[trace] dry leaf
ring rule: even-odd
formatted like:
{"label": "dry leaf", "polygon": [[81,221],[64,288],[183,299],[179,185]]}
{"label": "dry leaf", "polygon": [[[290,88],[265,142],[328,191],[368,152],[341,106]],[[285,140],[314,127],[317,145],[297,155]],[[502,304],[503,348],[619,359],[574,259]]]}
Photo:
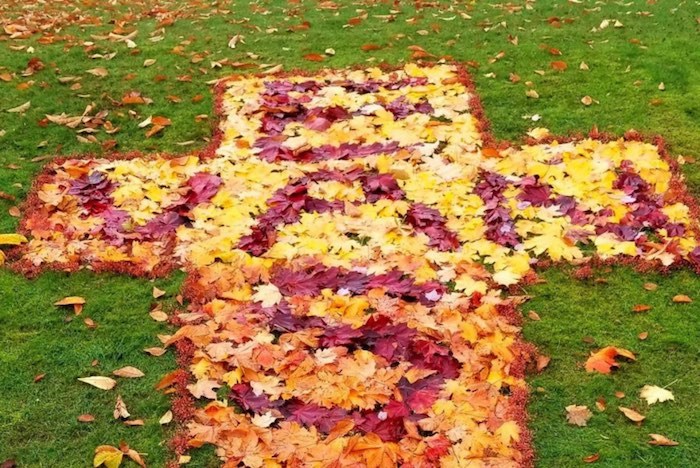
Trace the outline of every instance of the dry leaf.
{"label": "dry leaf", "polygon": [[90,69],[85,71],[92,75],[99,77],[105,77],[109,75],[109,71],[105,68],[101,67]]}
{"label": "dry leaf", "polygon": [[12,113],[24,113],[31,108],[31,101],[29,101],[25,102],[25,103],[7,110],[7,112]]}
{"label": "dry leaf", "polygon": [[638,338],[643,341],[647,339],[649,335],[649,333],[645,331],[646,332],[643,332],[639,333]]}
{"label": "dry leaf", "polygon": [[135,419],[137,420],[129,420],[123,421],[124,425],[131,426],[144,426],[145,423],[144,420],[140,419]]}
{"label": "dry leaf", "polygon": [[692,299],[689,296],[685,295],[675,295],[671,300],[675,303],[692,303]]}
{"label": "dry leaf", "polygon": [[139,378],[145,375],[142,371],[135,367],[131,366],[126,366],[124,367],[113,371],[113,375],[125,378]]}
{"label": "dry leaf", "polygon": [[81,305],[85,305],[86,301],[83,297],[77,296],[70,296],[62,299],[54,303],[54,306]]}
{"label": "dry leaf", "polygon": [[538,355],[536,362],[536,368],[538,372],[540,372],[547,367],[551,360],[550,356]]}
{"label": "dry leaf", "polygon": [[153,320],[157,321],[158,322],[164,322],[168,320],[168,316],[166,313],[159,309],[155,309],[148,313],[149,314]]}
{"label": "dry leaf", "polygon": [[600,458],[600,454],[598,453],[594,453],[596,454],[593,454],[583,458],[583,462],[588,463],[593,463],[597,462]]}
{"label": "dry leaf", "polygon": [[649,434],[651,440],[647,443],[651,445],[662,446],[675,446],[679,445],[679,443],[664,436],[660,434],[653,434]]}
{"label": "dry leaf", "polygon": [[173,414],[171,410],[168,410],[159,420],[159,424],[164,425],[169,424],[173,419]]}
{"label": "dry leaf", "polygon": [[636,313],[639,313],[648,311],[652,309],[653,308],[649,305],[643,304],[637,304],[633,307],[632,311]]}
{"label": "dry leaf", "polygon": [[674,400],[674,396],[671,391],[657,386],[645,385],[640,392],[640,398],[646,400],[649,405],[654,404],[658,402],[663,402],[671,400]]}
{"label": "dry leaf", "polygon": [[156,59],[146,59],[143,64],[144,67],[149,67],[156,63]]}
{"label": "dry leaf", "polygon": [[589,96],[587,95],[582,98],[581,99],[581,103],[585,105],[585,106],[589,106],[593,103],[593,99]]}
{"label": "dry leaf", "polygon": [[568,423],[574,425],[581,427],[586,426],[588,421],[592,417],[592,413],[587,406],[575,405],[570,405],[565,408],[566,410],[566,418]]}
{"label": "dry leaf", "polygon": [[154,286],[153,289],[152,294],[155,299],[159,298],[166,294],[166,292]]}
{"label": "dry leaf", "polygon": [[655,291],[658,287],[658,285],[654,283],[648,282],[646,283],[644,283],[643,288],[648,291]]}
{"label": "dry leaf", "polygon": [[613,368],[619,367],[619,364],[615,360],[616,356],[621,356],[631,360],[636,360],[634,354],[628,350],[611,346],[608,346],[592,354],[585,363],[586,372],[592,372],[596,371],[605,374],[609,374]]}
{"label": "dry leaf", "polygon": [[644,416],[632,409],[624,407],[619,407],[618,409],[630,420],[634,422],[642,422],[645,418],[645,416]]}
{"label": "dry leaf", "polygon": [[539,95],[536,90],[532,89],[527,89],[525,95],[530,98],[537,99],[539,98]]}
{"label": "dry leaf", "polygon": [[121,396],[119,395],[117,398],[115,406],[113,413],[114,419],[125,419],[131,416]]}
{"label": "dry leaf", "polygon": [[78,378],[79,381],[86,383],[100,389],[105,390],[111,390],[115,386],[117,382],[115,380],[108,377],[100,376],[91,376],[93,377]]}
{"label": "dry leaf", "polygon": [[166,353],[167,351],[166,349],[158,347],[150,347],[152,348],[148,348],[144,349],[144,351],[153,356],[159,357]]}
{"label": "dry leaf", "polygon": [[87,414],[82,414],[77,417],[77,420],[82,423],[87,423],[94,422],[95,418],[93,415],[89,414],[85,413]]}

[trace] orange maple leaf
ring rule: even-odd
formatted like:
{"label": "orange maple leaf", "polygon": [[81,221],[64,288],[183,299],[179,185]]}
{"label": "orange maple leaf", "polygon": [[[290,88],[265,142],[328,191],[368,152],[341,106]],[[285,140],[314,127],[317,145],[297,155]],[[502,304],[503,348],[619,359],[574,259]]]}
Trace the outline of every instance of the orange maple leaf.
{"label": "orange maple leaf", "polygon": [[614,360],[618,356],[622,356],[632,360],[636,360],[635,355],[630,351],[625,349],[612,346],[608,346],[592,354],[591,355],[586,362],[585,367],[587,372],[592,372],[596,371],[605,374],[609,374],[613,368],[619,367],[619,364]]}

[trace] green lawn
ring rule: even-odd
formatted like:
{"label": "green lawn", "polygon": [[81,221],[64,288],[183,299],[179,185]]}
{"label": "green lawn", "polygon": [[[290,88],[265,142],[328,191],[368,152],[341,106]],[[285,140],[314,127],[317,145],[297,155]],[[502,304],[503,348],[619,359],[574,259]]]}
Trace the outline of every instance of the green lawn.
{"label": "green lawn", "polygon": [[[18,221],[8,211],[22,201],[42,164],[55,154],[99,153],[116,142],[116,150],[183,152],[203,148],[214,124],[209,81],[233,73],[258,70],[258,64],[283,64],[285,69],[410,61],[412,44],[422,47],[429,53],[469,63],[497,138],[517,140],[532,126],[546,126],[554,133],[585,131],[593,127],[620,134],[629,128],[665,135],[674,153],[700,158],[700,48],[700,7],[697,1],[603,2],[450,2],[416,11],[413,1],[396,8],[389,2],[336,1],[338,9],[330,2],[298,1],[219,2],[219,11],[213,11],[212,2],[156,1],[129,2],[131,7],[115,7],[102,0],[89,7],[79,1],[65,0],[65,12],[81,6],[84,21],[76,15],[57,34],[65,39],[47,45],[39,33],[21,40],[0,32],[0,189],[17,200],[0,199],[0,232],[13,232]],[[530,408],[539,467],[581,466],[583,457],[600,452],[599,466],[691,466],[700,464],[700,406],[696,397],[700,381],[700,322],[697,318],[700,280],[688,272],[662,277],[643,276],[624,269],[596,272],[607,284],[574,280],[566,270],[543,273],[548,282],[526,290],[536,298],[522,308],[536,310],[543,320],[527,323],[524,334],[553,359],[545,373],[532,377],[533,394]],[[145,455],[150,466],[164,466],[170,429],[159,426],[158,419],[168,408],[168,399],[152,390],[154,383],[176,365],[173,356],[149,357],[141,349],[158,345],[156,334],[170,331],[147,316],[152,301],[150,281],[89,274],[47,274],[30,281],[0,269],[0,461],[13,458],[21,466],[89,466],[94,446],[125,441]],[[96,143],[80,143],[74,129],[42,121],[46,114],[80,115],[91,102],[118,131],[109,135],[102,126],[94,135]],[[615,344],[637,352],[638,362],[626,364],[613,376],[589,375],[580,367],[591,349]],[[125,365],[140,367],[146,378],[120,381],[115,392],[103,392],[76,381],[77,377],[108,373]],[[56,2],[22,10],[23,1],[2,1],[0,16],[5,31],[20,11],[55,17]],[[648,408],[637,396],[643,384],[669,386],[677,400]],[[67,295],[82,295],[88,300],[83,315],[65,323],[66,314],[51,303]],[[564,407],[571,404],[588,405],[596,413],[585,429],[565,423]],[[125,427],[111,415],[117,393],[121,394],[134,417],[146,420],[145,427]],[[172,125],[150,139],[138,124],[151,114],[170,118]],[[681,443],[678,447],[651,447],[645,443],[650,432],[664,434]],[[648,417],[640,428],[627,421],[616,406],[636,408]],[[700,168],[690,162],[683,169],[693,193],[700,193]],[[123,95],[135,90],[154,101],[149,105],[119,105]],[[155,3],[178,15],[171,26],[158,25]],[[183,278],[179,276],[155,282],[173,296]],[[135,47],[108,39],[109,32],[132,33]],[[321,64],[303,59],[305,53],[323,54],[329,47],[336,51]],[[22,76],[32,56],[39,58],[45,67],[30,76]],[[669,299],[680,292],[698,300],[688,305],[673,305]],[[630,309],[638,302],[653,305],[651,312],[635,315]],[[211,450],[195,457],[192,466],[210,465]],[[24,114],[4,112],[29,101],[32,105]],[[77,415],[93,413],[95,423],[77,423]],[[599,396],[608,402],[605,413],[593,409]],[[245,36],[233,50],[226,45],[236,33]],[[646,292],[641,285],[649,280],[659,284],[658,291]],[[527,81],[539,93],[539,100],[526,97]],[[569,68],[559,72],[550,67],[552,61],[564,61]],[[103,67],[109,74],[99,78],[86,71]],[[91,331],[82,321],[91,317],[99,326]],[[364,44],[376,44],[382,48],[364,53]],[[596,101],[589,107],[579,101],[587,95]],[[636,338],[642,330],[650,333],[646,342]],[[627,394],[621,401],[613,396],[616,390]],[[517,84],[508,79],[511,73],[521,77]],[[79,77],[61,84],[59,77]],[[34,375],[47,374],[35,384]],[[157,62],[145,68],[147,58]]]}

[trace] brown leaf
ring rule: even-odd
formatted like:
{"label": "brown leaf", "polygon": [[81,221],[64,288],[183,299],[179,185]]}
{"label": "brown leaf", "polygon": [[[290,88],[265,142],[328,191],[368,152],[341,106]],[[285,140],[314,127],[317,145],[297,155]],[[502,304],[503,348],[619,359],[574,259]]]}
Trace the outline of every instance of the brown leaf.
{"label": "brown leaf", "polygon": [[135,367],[131,366],[126,366],[124,367],[113,371],[113,375],[125,378],[139,378],[145,375],[142,371]]}
{"label": "brown leaf", "polygon": [[587,406],[575,405],[570,405],[565,408],[566,410],[566,418],[568,423],[574,425],[581,427],[586,426],[588,421],[592,417],[592,413]]}
{"label": "brown leaf", "polygon": [[620,391],[616,391],[614,394],[616,398],[621,399],[623,399],[625,397],[625,393]]}
{"label": "brown leaf", "polygon": [[596,407],[600,412],[605,411],[606,407],[606,402],[604,398],[600,397],[596,400]]}
{"label": "brown leaf", "polygon": [[536,321],[540,321],[541,319],[539,315],[534,310],[530,310],[528,313],[528,316],[531,320]]}
{"label": "brown leaf", "polygon": [[536,368],[538,372],[540,372],[547,367],[551,360],[550,356],[538,355],[536,362]]}
{"label": "brown leaf", "polygon": [[632,409],[624,407],[619,407],[618,409],[630,420],[634,422],[642,422],[645,418],[645,416],[644,416]]}
{"label": "brown leaf", "polygon": [[149,314],[153,320],[157,321],[158,322],[164,322],[168,320],[168,316],[166,313],[159,309],[155,309],[148,313]]}
{"label": "brown leaf", "polygon": [[86,72],[94,76],[96,76],[101,78],[105,77],[109,75],[109,71],[106,68],[102,67],[98,67],[92,69],[86,70]]}
{"label": "brown leaf", "polygon": [[152,294],[155,299],[159,298],[166,294],[166,292],[154,286],[153,289]]}
{"label": "brown leaf", "polygon": [[525,94],[526,94],[527,97],[535,99],[539,99],[539,95],[537,91],[533,89],[528,89]]}
{"label": "brown leaf", "polygon": [[8,214],[13,217],[20,217],[21,215],[20,209],[16,206],[15,206],[8,208]]}
{"label": "brown leaf", "polygon": [[41,374],[36,375],[33,380],[34,383],[37,383],[44,379],[44,378],[46,375],[45,373],[41,373]]}
{"label": "brown leaf", "polygon": [[118,395],[113,413],[114,419],[125,419],[130,417],[130,413],[129,413],[125,403],[120,395]]}
{"label": "brown leaf", "polygon": [[647,339],[649,334],[650,333],[646,332],[647,331],[639,333],[638,338],[643,341]]}
{"label": "brown leaf", "polygon": [[633,312],[638,313],[645,312],[650,310],[653,308],[649,305],[643,304],[637,304],[632,308]]}
{"label": "brown leaf", "polygon": [[144,351],[153,356],[157,357],[161,356],[167,352],[164,348],[156,347],[150,347],[152,348],[148,348],[144,349]]}
{"label": "brown leaf", "polygon": [[85,326],[86,325],[89,329],[93,329],[97,328],[97,325],[90,317],[84,319]]}
{"label": "brown leaf", "polygon": [[100,376],[90,376],[92,377],[78,378],[79,381],[86,383],[100,389],[105,390],[111,390],[115,386],[117,382],[115,380],[108,377]]}
{"label": "brown leaf", "polygon": [[692,303],[692,299],[689,296],[680,294],[679,295],[675,295],[671,300],[675,303]]}
{"label": "brown leaf", "polygon": [[583,458],[582,460],[586,463],[593,463],[597,462],[600,458],[600,454],[598,453],[594,453],[596,454],[593,454]]}
{"label": "brown leaf", "polygon": [[134,420],[129,420],[123,421],[124,425],[131,426],[142,426],[146,423],[141,419],[138,419]]}
{"label": "brown leaf", "polygon": [[587,95],[582,98],[581,99],[581,103],[585,105],[585,106],[589,106],[593,103],[593,99],[589,96]]}
{"label": "brown leaf", "polygon": [[662,446],[675,446],[679,445],[679,443],[664,436],[660,434],[653,434],[649,434],[651,440],[647,443],[651,445]]}
{"label": "brown leaf", "polygon": [[90,423],[95,421],[95,417],[93,415],[89,414],[85,413],[87,414],[82,414],[77,417],[78,422],[85,423]]}
{"label": "brown leaf", "polygon": [[643,288],[648,291],[655,291],[658,287],[658,285],[654,283],[648,282],[646,283],[644,283]]}
{"label": "brown leaf", "polygon": [[7,112],[12,113],[18,113],[22,114],[29,110],[31,106],[31,101],[24,102],[25,103],[15,107],[8,109]]}

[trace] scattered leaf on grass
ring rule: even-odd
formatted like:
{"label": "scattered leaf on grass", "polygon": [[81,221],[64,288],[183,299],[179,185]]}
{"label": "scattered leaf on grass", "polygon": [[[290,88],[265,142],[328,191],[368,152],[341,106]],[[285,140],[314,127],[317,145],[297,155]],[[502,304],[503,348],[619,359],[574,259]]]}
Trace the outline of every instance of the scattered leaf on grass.
{"label": "scattered leaf on grass", "polygon": [[593,103],[593,99],[590,96],[586,95],[581,99],[581,103],[585,105],[585,106],[589,106]]}
{"label": "scattered leaf on grass", "polygon": [[8,109],[7,112],[12,113],[24,113],[31,108],[31,101],[28,101],[18,106]]}
{"label": "scattered leaf on grass", "polygon": [[148,348],[144,349],[144,351],[153,356],[157,357],[161,356],[167,352],[164,348],[156,347],[150,347],[152,348]]}
{"label": "scattered leaf on grass", "polygon": [[618,355],[634,361],[636,359],[634,354],[628,350],[611,346],[609,346],[591,354],[585,364],[585,368],[587,372],[599,372],[605,374],[609,374],[613,368],[619,367],[619,364],[614,360]]}
{"label": "scattered leaf on grass", "polygon": [[692,303],[692,300],[689,296],[680,294],[681,295],[676,295],[671,299],[675,303]]}
{"label": "scattered leaf on grass", "polygon": [[588,421],[592,417],[592,413],[587,406],[577,405],[570,405],[565,408],[566,410],[566,418],[568,423],[574,425],[581,427],[586,426]]}
{"label": "scattered leaf on grass", "polygon": [[645,312],[650,310],[653,308],[649,305],[643,304],[637,304],[632,308],[633,312],[638,313]]}
{"label": "scattered leaf on grass", "polygon": [[643,341],[647,339],[649,335],[649,333],[645,331],[646,332],[643,332],[639,333],[638,338]]}
{"label": "scattered leaf on grass", "polygon": [[643,421],[646,417],[642,415],[636,411],[629,408],[623,407],[619,407],[618,409],[630,420],[634,422],[639,423]]}
{"label": "scattered leaf on grass", "polygon": [[654,283],[648,282],[646,283],[644,283],[643,288],[648,291],[655,291],[658,287],[658,285]]}
{"label": "scattered leaf on grass", "polygon": [[98,467],[103,465],[107,468],[118,468],[122,462],[124,453],[122,451],[115,447],[107,445],[100,445],[95,450],[95,455],[93,461],[93,466]]}
{"label": "scattered leaf on grass", "polygon": [[114,419],[125,419],[130,417],[130,414],[121,396],[119,395],[116,400],[115,407],[113,413]]}
{"label": "scattered leaf on grass", "polygon": [[305,60],[315,62],[322,62],[325,60],[325,56],[320,54],[315,53],[311,53],[309,54],[305,54],[303,57]]}
{"label": "scattered leaf on grass", "polygon": [[173,419],[173,414],[171,410],[168,410],[159,420],[159,424],[164,425],[169,424]]}
{"label": "scattered leaf on grass", "polygon": [[100,78],[105,77],[109,75],[109,71],[106,68],[102,67],[99,67],[91,69],[85,71],[93,76],[102,77]]}
{"label": "scattered leaf on grass", "polygon": [[583,462],[588,463],[593,463],[597,462],[600,458],[600,454],[598,453],[594,453],[596,454],[593,454],[583,458]]}
{"label": "scattered leaf on grass", "polygon": [[155,309],[148,313],[149,314],[153,320],[157,321],[158,322],[164,322],[168,320],[168,316],[166,313],[159,309]]}
{"label": "scattered leaf on grass", "polygon": [[540,372],[548,366],[551,360],[552,359],[548,356],[540,355],[537,356],[536,364],[536,368],[538,372]]}
{"label": "scattered leaf on grass", "polygon": [[123,422],[125,424],[123,425],[132,426],[144,426],[145,423],[144,420],[140,419],[135,419],[137,420],[127,420]]}
{"label": "scattered leaf on grass", "polygon": [[537,91],[533,89],[528,89],[525,94],[526,94],[527,97],[535,99],[539,99],[539,95]]}
{"label": "scattered leaf on grass", "polygon": [[82,414],[77,417],[77,421],[83,423],[90,423],[95,421],[95,417],[93,415],[89,414],[85,413],[87,414]]}
{"label": "scattered leaf on grass", "polygon": [[152,294],[155,299],[159,298],[166,294],[166,292],[154,286],[153,289]]}
{"label": "scattered leaf on grass", "polygon": [[651,445],[662,446],[675,446],[679,445],[679,443],[664,436],[660,434],[652,434],[654,433],[648,435],[652,438],[647,443]]}
{"label": "scattered leaf on grass", "polygon": [[649,405],[654,404],[659,402],[663,402],[671,400],[675,400],[674,396],[671,391],[657,386],[645,385],[640,392],[640,398],[646,400]]}
{"label": "scattered leaf on grass", "polygon": [[46,375],[45,373],[41,373],[41,374],[36,375],[33,380],[34,383],[37,383],[44,379],[44,378]]}
{"label": "scattered leaf on grass", "polygon": [[124,367],[113,371],[113,375],[125,378],[139,378],[145,375],[142,371],[135,367],[131,366],[126,366]]}
{"label": "scattered leaf on grass", "polygon": [[93,376],[91,377],[78,378],[78,380],[85,383],[93,386],[100,389],[105,390],[111,390],[115,386],[117,382],[115,380],[108,377],[100,376]]}
{"label": "scattered leaf on grass", "polygon": [[79,305],[84,305],[86,302],[84,298],[79,296],[68,296],[54,303],[54,306],[58,306]]}

